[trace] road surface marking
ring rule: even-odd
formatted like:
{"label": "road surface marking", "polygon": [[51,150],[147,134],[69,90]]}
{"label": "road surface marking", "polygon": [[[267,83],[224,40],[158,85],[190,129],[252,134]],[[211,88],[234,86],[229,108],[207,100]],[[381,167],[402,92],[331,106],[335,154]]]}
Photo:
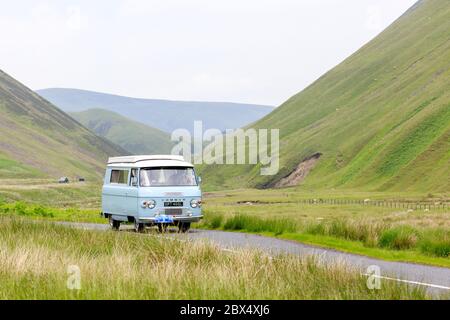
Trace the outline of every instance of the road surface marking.
{"label": "road surface marking", "polygon": [[447,290],[450,290],[450,287],[448,287],[440,285],[426,283],[415,281],[401,279],[382,276],[371,274],[363,274],[361,275],[368,276],[388,280],[400,282],[411,284],[436,288]]}

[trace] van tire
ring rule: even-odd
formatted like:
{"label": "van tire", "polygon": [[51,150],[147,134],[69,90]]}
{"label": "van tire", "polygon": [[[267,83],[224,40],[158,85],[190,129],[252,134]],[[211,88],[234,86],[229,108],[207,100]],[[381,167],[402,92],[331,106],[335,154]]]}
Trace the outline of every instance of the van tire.
{"label": "van tire", "polygon": [[189,222],[183,222],[179,224],[179,232],[183,233],[187,233],[189,230],[191,226],[191,223]]}
{"label": "van tire", "polygon": [[119,230],[121,222],[113,219],[111,215],[109,218],[109,223],[111,227],[112,230],[117,231]]}
{"label": "van tire", "polygon": [[145,227],[144,223],[139,223],[138,220],[135,220],[134,222],[134,226],[135,232],[139,233],[143,233],[145,229]]}

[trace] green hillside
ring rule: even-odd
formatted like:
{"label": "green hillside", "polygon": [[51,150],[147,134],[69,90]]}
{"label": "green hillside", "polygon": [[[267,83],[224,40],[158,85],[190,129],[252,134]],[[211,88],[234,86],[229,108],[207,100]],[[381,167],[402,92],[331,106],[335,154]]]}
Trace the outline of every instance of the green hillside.
{"label": "green hillside", "polygon": [[70,113],[71,116],[88,128],[100,136],[104,137],[127,150],[132,154],[165,154],[170,153],[172,146],[169,134],[159,130],[129,119],[116,113],[100,109],[91,109],[86,111],[74,113]]}
{"label": "green hillside", "polygon": [[97,179],[101,177],[108,156],[123,154],[127,152],[103,138],[97,136],[60,110],[38,95],[15,80],[0,70],[0,179],[41,178],[58,178],[62,176],[82,176],[92,179]]}
{"label": "green hillside", "polygon": [[256,123],[255,128],[279,128],[281,140],[280,172],[275,176],[261,177],[257,166],[210,166],[201,169],[209,186],[236,187],[245,186],[270,187],[291,173],[301,161],[317,153],[323,154],[302,184],[304,188],[357,188],[367,190],[387,190],[448,191],[450,187],[450,4],[448,0],[424,0],[417,3],[382,33],[339,65],[324,75],[306,89],[291,98],[269,115]]}

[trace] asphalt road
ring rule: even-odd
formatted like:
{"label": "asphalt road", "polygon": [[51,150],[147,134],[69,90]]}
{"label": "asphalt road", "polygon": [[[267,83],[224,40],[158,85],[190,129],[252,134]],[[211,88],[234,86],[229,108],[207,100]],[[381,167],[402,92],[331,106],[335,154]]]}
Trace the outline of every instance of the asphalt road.
{"label": "asphalt road", "polygon": [[[302,256],[315,256],[321,263],[332,264],[343,264],[348,266],[363,274],[367,274],[369,266],[378,266],[380,271],[379,278],[383,281],[395,281],[423,287],[431,293],[442,293],[450,297],[450,269],[446,268],[399,262],[391,262],[358,255],[340,252],[335,250],[325,249],[292,241],[250,234],[219,231],[199,230],[194,229],[187,234],[180,234],[173,232],[169,232],[163,235],[155,233],[150,234],[186,241],[197,240],[208,240],[222,248],[225,251],[232,252],[241,248],[255,248],[263,251],[270,255],[275,256],[278,254],[292,254]],[[62,225],[91,230],[108,230],[110,225],[83,223],[69,223],[63,222]],[[121,226],[121,231],[130,231],[129,226]]]}

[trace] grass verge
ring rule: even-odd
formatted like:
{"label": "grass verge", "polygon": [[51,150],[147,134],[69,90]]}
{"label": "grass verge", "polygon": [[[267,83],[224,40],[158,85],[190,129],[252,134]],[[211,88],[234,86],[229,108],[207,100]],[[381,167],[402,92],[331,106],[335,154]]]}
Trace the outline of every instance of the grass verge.
{"label": "grass verge", "polygon": [[26,217],[36,219],[42,219],[60,221],[80,222],[99,223],[104,223],[107,221],[100,216],[100,212],[98,210],[90,209],[66,208],[53,208],[45,206],[27,204],[23,202],[7,203],[2,203],[0,200],[0,216],[15,216]]}
{"label": "grass verge", "polygon": [[[294,256],[283,255],[271,259],[265,254],[255,250],[241,250],[236,253],[226,253],[211,244],[200,242],[193,242],[188,245],[155,237],[123,232],[86,231],[15,217],[0,217],[0,299],[424,299],[429,298],[423,290],[392,282],[382,282],[381,290],[367,289],[366,278],[345,266],[324,266],[312,258],[304,259]],[[66,286],[70,276],[67,270],[80,270],[80,290],[71,290]]]}
{"label": "grass verge", "polygon": [[344,251],[373,257],[391,261],[400,261],[433,265],[445,267],[450,267],[450,240],[449,231],[442,229],[431,229],[419,230],[406,225],[394,226],[388,223],[377,221],[363,220],[338,219],[327,221],[301,224],[285,219],[266,219],[240,214],[226,218],[220,214],[214,213],[208,213],[200,226],[211,229],[218,229],[230,231],[240,231],[260,234],[282,238]]}
{"label": "grass verge", "polygon": [[[293,234],[284,234],[278,237],[282,239],[297,241],[308,244],[341,251],[344,252],[376,258],[388,261],[394,261],[429,265],[450,268],[450,259],[425,255],[418,250],[393,250],[380,248],[366,247],[362,242],[340,239],[335,237],[316,235],[295,233]],[[269,236],[269,234],[264,234]]]}

